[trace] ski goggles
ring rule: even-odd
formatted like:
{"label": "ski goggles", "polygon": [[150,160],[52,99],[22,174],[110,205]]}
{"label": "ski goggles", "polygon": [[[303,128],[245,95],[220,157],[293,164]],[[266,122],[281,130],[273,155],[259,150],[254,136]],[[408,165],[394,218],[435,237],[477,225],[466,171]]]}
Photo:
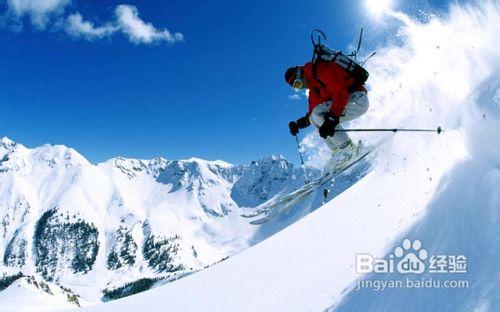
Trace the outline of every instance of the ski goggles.
{"label": "ski goggles", "polygon": [[299,67],[297,67],[297,69],[295,79],[292,84],[293,88],[298,89],[303,89],[304,87],[304,83],[302,75],[302,69]]}

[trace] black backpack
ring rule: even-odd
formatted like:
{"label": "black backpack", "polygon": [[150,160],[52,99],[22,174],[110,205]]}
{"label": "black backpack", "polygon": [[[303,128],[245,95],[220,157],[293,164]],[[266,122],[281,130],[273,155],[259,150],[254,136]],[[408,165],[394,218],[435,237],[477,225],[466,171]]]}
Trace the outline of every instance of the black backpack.
{"label": "black backpack", "polygon": [[[311,40],[314,47],[314,51],[312,59],[313,67],[313,76],[323,85],[321,81],[317,76],[317,64],[328,62],[333,62],[353,76],[355,82],[353,84],[349,89],[349,93],[356,90],[366,82],[369,76],[368,71],[356,61],[356,57],[361,45],[363,30],[361,29],[357,50],[349,55],[345,55],[340,51],[336,51],[321,43],[321,36],[326,40],[326,35],[320,30],[314,30],[319,33],[317,42],[314,41],[314,31],[311,35]],[[374,53],[367,58],[367,59],[374,55]],[[363,64],[367,61],[365,60],[362,64]]]}

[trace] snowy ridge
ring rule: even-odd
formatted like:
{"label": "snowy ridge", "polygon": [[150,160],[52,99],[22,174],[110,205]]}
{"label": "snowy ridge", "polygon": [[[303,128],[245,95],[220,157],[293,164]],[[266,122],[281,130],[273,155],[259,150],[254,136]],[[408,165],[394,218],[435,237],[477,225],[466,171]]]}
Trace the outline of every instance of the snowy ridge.
{"label": "snowy ridge", "polygon": [[[248,194],[255,204],[259,204],[268,197],[260,197],[253,189],[265,189],[267,196],[273,196],[298,183],[301,176],[291,164],[281,157],[271,157],[254,162],[249,166],[232,165],[222,161],[207,161],[195,158],[173,161],[160,158],[149,160],[129,159],[118,157],[96,165],[91,164],[75,150],[59,145],[31,149],[4,137],[0,146],[0,269],[6,279],[20,272],[69,289],[79,296],[84,305],[118,297],[115,290],[109,297],[108,292],[145,278],[152,281],[166,281],[179,278],[214,264],[244,249],[260,238],[255,238],[257,230],[240,217],[241,199],[233,194]],[[264,177],[273,176],[270,182]]]}

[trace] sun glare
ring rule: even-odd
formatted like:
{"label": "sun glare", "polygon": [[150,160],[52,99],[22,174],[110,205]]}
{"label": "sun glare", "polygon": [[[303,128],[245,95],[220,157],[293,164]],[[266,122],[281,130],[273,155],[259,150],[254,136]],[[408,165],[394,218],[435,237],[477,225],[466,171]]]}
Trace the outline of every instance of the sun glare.
{"label": "sun glare", "polygon": [[379,16],[391,10],[392,0],[366,0],[365,2],[366,6],[370,12],[376,16]]}

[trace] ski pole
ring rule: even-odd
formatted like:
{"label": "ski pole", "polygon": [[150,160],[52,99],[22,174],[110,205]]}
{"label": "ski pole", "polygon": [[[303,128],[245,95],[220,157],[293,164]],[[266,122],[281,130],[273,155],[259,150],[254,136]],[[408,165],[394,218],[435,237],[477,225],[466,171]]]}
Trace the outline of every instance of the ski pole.
{"label": "ski pole", "polygon": [[439,135],[443,131],[441,127],[436,128],[438,129],[410,129],[390,128],[386,128],[366,129],[338,129],[334,131],[338,132],[435,132]]}
{"label": "ski pole", "polygon": [[303,170],[305,178],[305,184],[308,184],[309,182],[307,174],[307,170],[306,170],[304,161],[302,153],[300,149],[300,144],[297,135],[295,135],[295,137],[297,145],[298,151],[300,158],[301,162],[301,166]]}

